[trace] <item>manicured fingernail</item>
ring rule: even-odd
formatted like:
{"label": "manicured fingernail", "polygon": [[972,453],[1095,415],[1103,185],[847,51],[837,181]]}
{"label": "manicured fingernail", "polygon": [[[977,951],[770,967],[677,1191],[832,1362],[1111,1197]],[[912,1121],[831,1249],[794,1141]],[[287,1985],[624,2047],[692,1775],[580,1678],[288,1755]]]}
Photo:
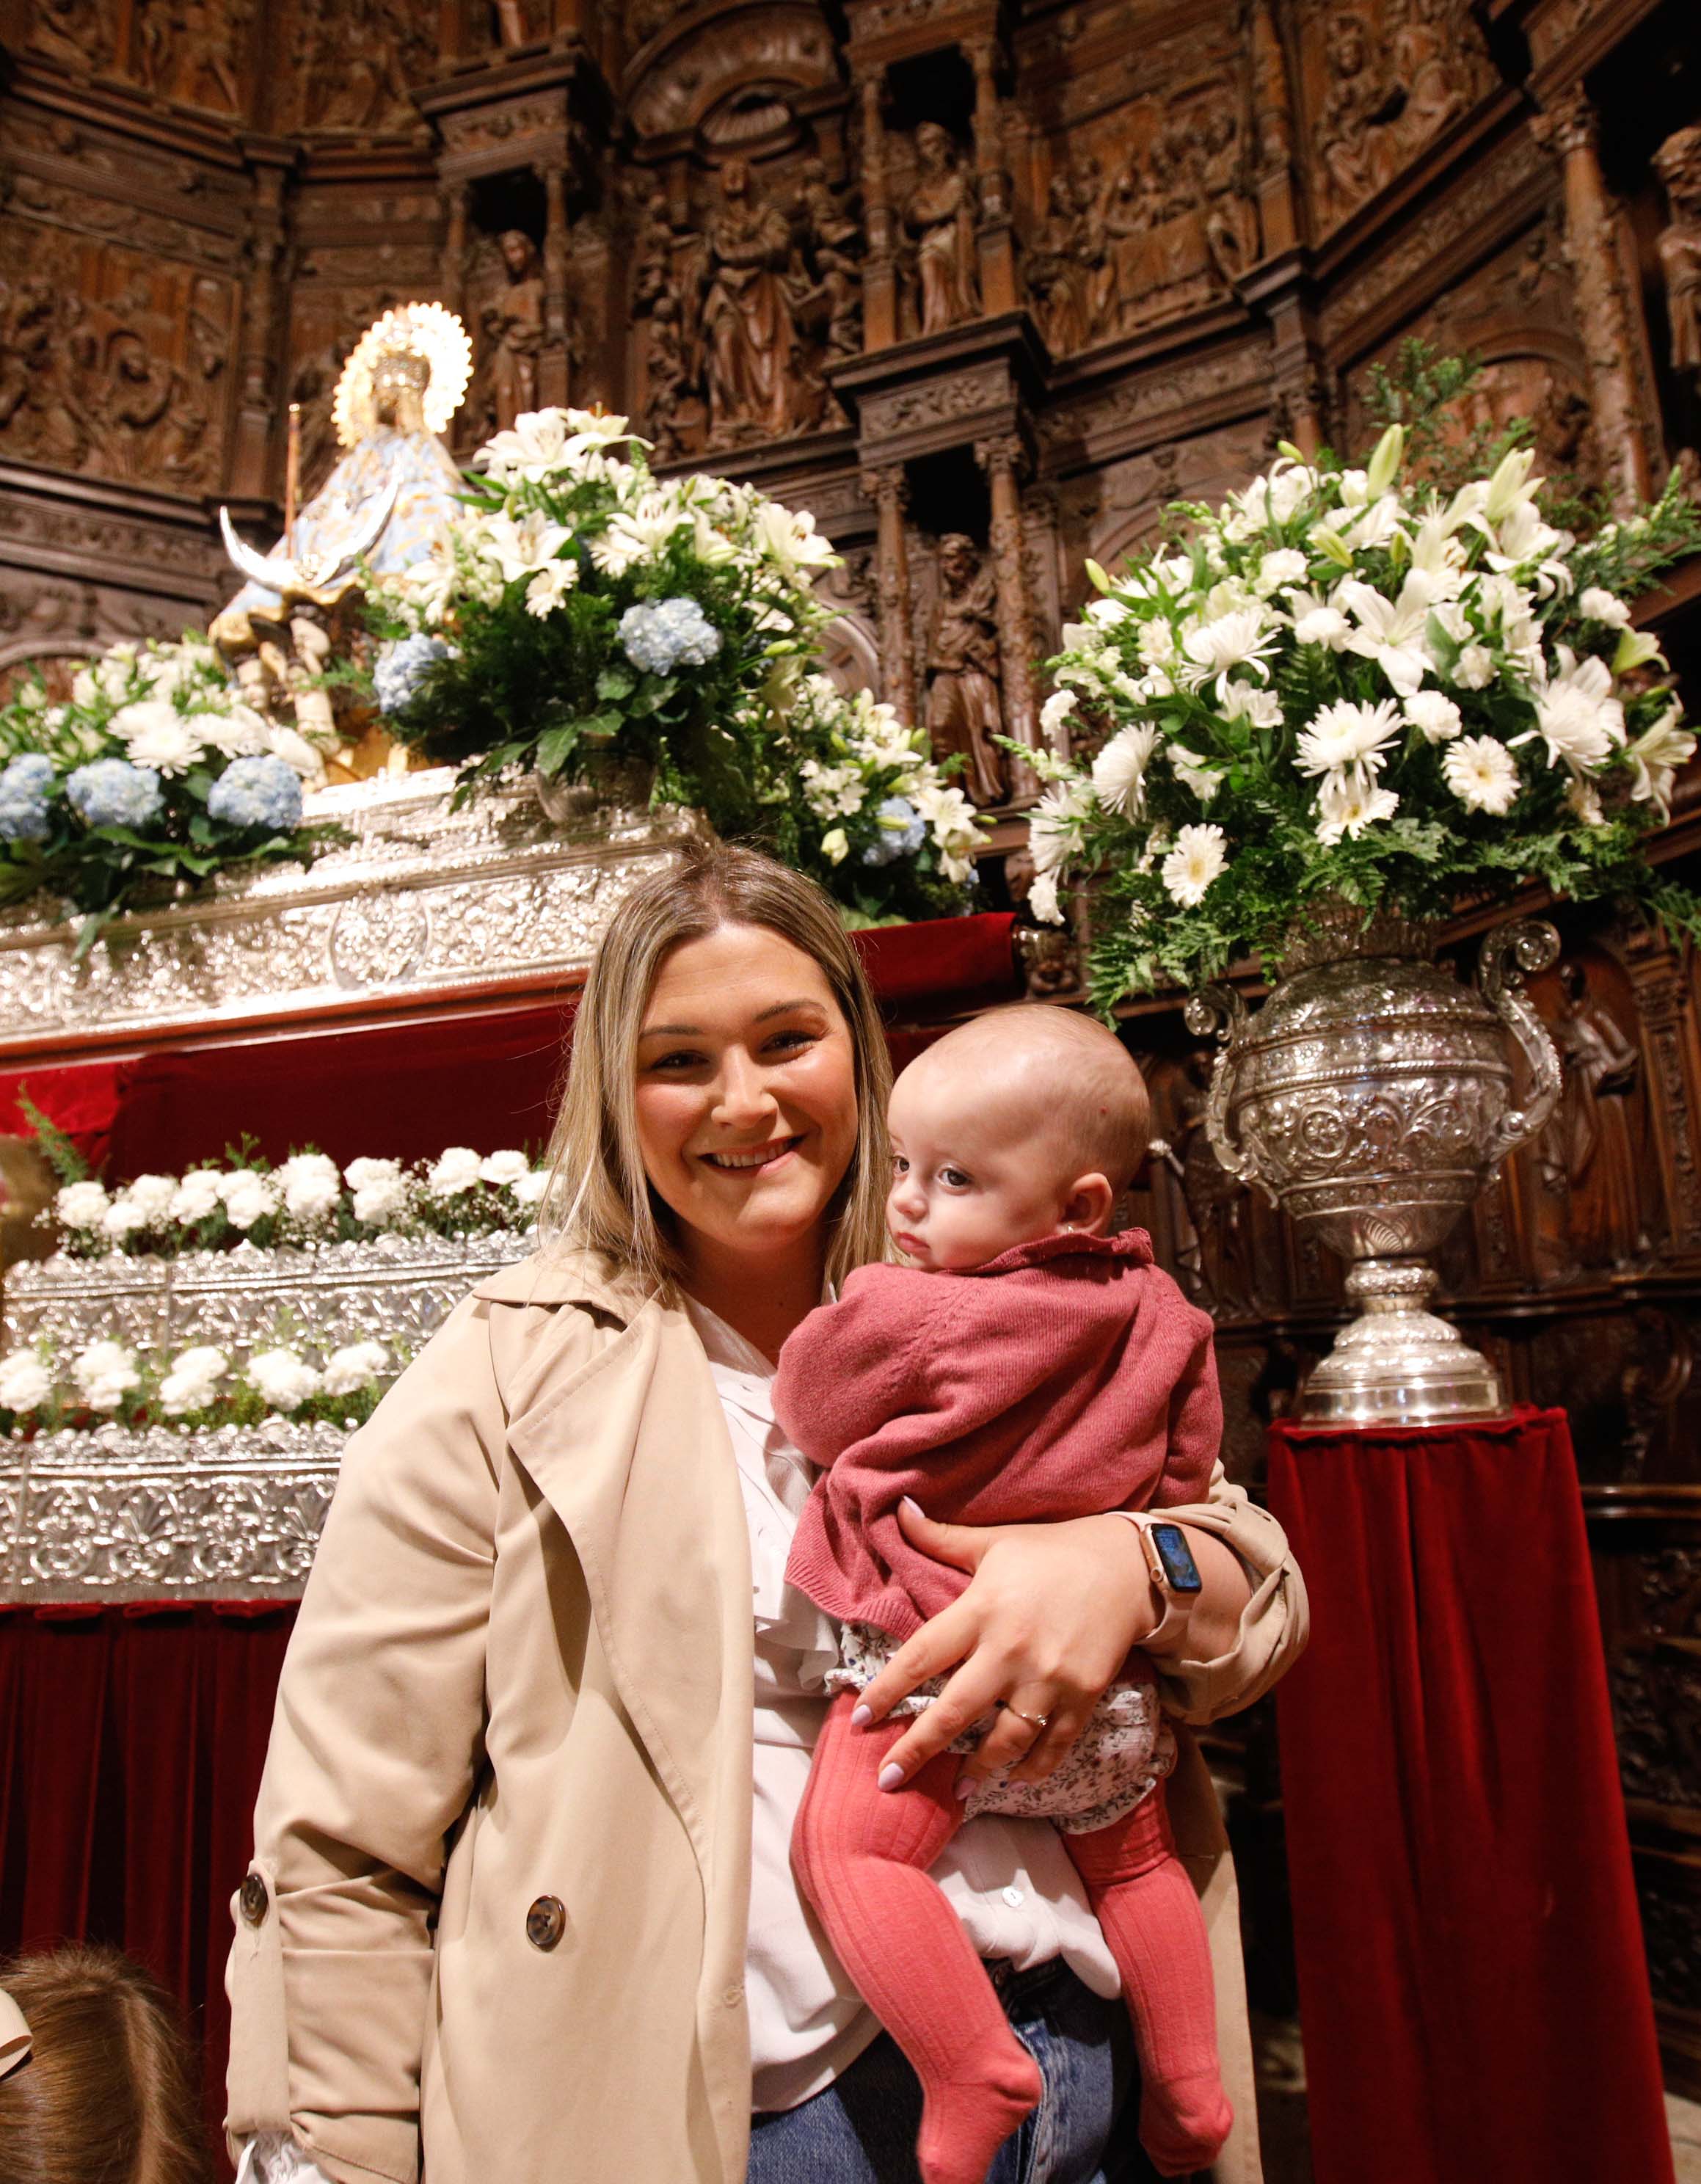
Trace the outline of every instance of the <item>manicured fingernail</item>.
{"label": "manicured fingernail", "polygon": [[976,1779],[966,1774],[960,1774],[954,1786],[954,1796],[958,1801],[967,1800],[979,1786]]}
{"label": "manicured fingernail", "polygon": [[903,1769],[896,1763],[890,1763],[881,1769],[878,1778],[878,1786],[881,1790],[888,1791],[895,1791],[902,1786],[904,1780]]}
{"label": "manicured fingernail", "polygon": [[901,1507],[913,1516],[921,1517],[925,1514],[913,1497],[906,1495],[901,1500]]}
{"label": "manicured fingernail", "polygon": [[860,1729],[868,1726],[873,1719],[871,1709],[866,1703],[859,1703],[853,1710],[850,1719],[851,1726]]}

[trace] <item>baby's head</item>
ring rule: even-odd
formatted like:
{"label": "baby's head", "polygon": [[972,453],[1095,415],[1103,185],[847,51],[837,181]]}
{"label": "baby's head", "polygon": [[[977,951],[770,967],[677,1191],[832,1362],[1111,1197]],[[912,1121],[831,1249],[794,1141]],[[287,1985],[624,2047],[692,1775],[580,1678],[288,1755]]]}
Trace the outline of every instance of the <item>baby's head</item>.
{"label": "baby's head", "polygon": [[1062,1009],[1024,1006],[993,1011],[952,1031],[909,1065],[894,1089],[889,1112],[895,1173],[885,1210],[889,1233],[908,1259],[928,1271],[968,1268],[1063,1228],[1102,1234],[1116,1201],[1145,1156],[1150,1134],[1150,1102],[1139,1069],[1115,1035],[1098,1022]]}

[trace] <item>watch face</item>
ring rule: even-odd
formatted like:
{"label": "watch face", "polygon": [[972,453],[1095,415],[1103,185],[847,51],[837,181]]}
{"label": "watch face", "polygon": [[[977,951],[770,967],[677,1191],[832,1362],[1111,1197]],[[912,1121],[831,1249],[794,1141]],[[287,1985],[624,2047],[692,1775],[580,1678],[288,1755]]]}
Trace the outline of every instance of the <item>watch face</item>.
{"label": "watch face", "polygon": [[1154,1523],[1148,1527],[1150,1535],[1161,1559],[1169,1584],[1174,1591],[1180,1594],[1196,1594],[1202,1591],[1202,1580],[1184,1531],[1175,1524]]}

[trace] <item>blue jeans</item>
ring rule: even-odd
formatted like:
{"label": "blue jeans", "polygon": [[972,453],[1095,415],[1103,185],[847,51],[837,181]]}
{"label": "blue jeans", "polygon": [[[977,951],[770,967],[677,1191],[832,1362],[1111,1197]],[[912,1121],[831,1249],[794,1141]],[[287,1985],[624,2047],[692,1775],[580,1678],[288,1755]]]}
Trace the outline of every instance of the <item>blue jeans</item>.
{"label": "blue jeans", "polygon": [[[1102,2001],[1058,1960],[1010,1978],[1001,1996],[1012,2025],[1041,2069],[1046,2087],[1040,2106],[1000,2150],[986,2184],[1132,2184],[1152,2176],[1134,2140],[1129,2101],[1135,2077],[1127,2014],[1120,2001]],[[895,2042],[884,2034],[833,2085],[796,2109],[755,2116],[746,2184],[918,2184],[914,2148],[922,2110],[919,2084]],[[1132,2151],[1121,2161],[1107,2164],[1107,2151],[1114,2135]]]}

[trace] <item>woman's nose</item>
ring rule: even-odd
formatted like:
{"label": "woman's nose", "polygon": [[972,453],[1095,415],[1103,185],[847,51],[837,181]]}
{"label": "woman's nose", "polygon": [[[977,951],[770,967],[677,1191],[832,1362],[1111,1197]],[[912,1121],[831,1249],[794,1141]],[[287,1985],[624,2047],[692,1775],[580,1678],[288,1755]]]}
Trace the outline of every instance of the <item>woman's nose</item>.
{"label": "woman's nose", "polygon": [[726,1057],[715,1107],[715,1119],[728,1127],[747,1128],[773,1116],[777,1104],[762,1072],[746,1056],[733,1052]]}

